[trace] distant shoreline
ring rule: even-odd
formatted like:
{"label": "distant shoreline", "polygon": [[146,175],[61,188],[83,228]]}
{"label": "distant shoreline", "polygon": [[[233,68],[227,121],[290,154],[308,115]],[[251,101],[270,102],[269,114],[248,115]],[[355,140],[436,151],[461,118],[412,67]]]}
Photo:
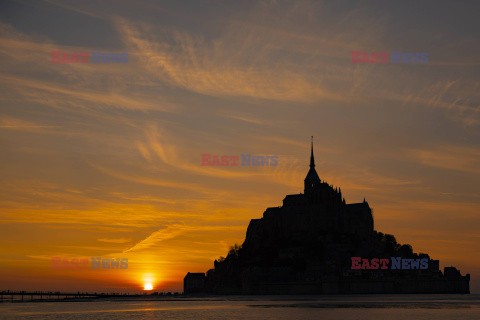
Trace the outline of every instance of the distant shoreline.
{"label": "distant shoreline", "polygon": [[434,293],[428,294],[416,293],[406,294],[400,293],[398,294],[350,294],[346,295],[342,294],[316,295],[205,295],[178,295],[174,296],[150,295],[100,295],[96,297],[80,298],[40,299],[28,300],[30,299],[19,300],[18,298],[13,300],[5,298],[0,303],[31,303],[56,302],[90,302],[151,301],[164,301],[168,302],[183,301],[281,301],[312,301],[329,302],[333,301],[352,302],[358,302],[358,298],[367,301],[376,301],[380,297],[382,302],[402,303],[428,300],[437,301],[446,300],[453,301],[476,300],[480,302],[480,294],[444,294]]}

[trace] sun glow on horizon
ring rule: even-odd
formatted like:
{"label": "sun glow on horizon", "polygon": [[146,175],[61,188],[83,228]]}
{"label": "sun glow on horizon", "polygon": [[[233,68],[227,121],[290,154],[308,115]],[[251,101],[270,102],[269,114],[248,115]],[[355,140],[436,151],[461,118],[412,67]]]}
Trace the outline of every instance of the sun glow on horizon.
{"label": "sun glow on horizon", "polygon": [[150,283],[145,283],[144,288],[145,291],[153,290],[153,285]]}
{"label": "sun glow on horizon", "polygon": [[145,273],[143,277],[144,289],[142,290],[147,291],[153,290],[153,285],[155,281],[154,279],[155,279],[154,275],[151,273],[147,273],[146,275]]}

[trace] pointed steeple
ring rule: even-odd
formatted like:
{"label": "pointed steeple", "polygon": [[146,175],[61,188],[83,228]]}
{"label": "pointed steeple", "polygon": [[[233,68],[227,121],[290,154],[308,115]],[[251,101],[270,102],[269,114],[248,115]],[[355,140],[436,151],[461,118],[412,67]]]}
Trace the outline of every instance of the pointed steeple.
{"label": "pointed steeple", "polygon": [[311,136],[311,153],[310,164],[310,168],[314,168],[315,166],[314,160],[313,147],[313,136]]}
{"label": "pointed steeple", "polygon": [[313,137],[312,135],[311,148],[310,168],[304,181],[305,188],[304,189],[304,193],[307,194],[311,194],[320,187],[321,181],[315,169],[314,157],[313,152]]}

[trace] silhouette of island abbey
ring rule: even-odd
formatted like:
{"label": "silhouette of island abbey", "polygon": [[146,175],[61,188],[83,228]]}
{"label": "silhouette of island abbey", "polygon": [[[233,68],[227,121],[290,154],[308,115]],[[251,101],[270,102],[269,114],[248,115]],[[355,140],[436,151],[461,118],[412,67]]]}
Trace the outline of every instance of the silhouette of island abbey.
{"label": "silhouette of island abbey", "polygon": [[[415,254],[409,244],[401,245],[397,243],[394,236],[375,231],[372,211],[367,201],[347,205],[340,190],[321,180],[316,172],[312,142],[310,168],[304,181],[304,193],[288,195],[283,199],[283,206],[267,208],[261,219],[251,219],[243,245],[232,247],[227,256],[214,261],[214,268],[205,273],[188,273],[184,280],[184,293],[205,292],[215,294],[312,294],[355,293],[469,293],[469,285],[470,275],[462,276],[455,267],[445,267],[443,274],[439,269],[439,261],[430,259],[425,253]],[[354,259],[388,259],[391,264],[388,268],[373,268],[360,262],[364,269],[352,268]],[[393,259],[413,259],[412,268],[394,268]],[[429,263],[421,268],[417,265],[420,258]]]}

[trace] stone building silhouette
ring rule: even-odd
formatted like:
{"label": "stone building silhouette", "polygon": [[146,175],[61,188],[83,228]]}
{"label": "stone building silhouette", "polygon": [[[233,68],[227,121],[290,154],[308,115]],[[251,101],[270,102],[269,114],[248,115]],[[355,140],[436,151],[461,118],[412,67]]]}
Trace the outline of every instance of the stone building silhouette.
{"label": "stone building silhouette", "polygon": [[[322,181],[316,171],[312,140],[309,170],[304,180],[304,193],[288,195],[283,199],[283,206],[267,208],[260,219],[252,219],[248,227],[244,244],[233,247],[225,258],[215,260],[213,269],[207,271],[204,284],[205,292],[217,294],[306,294],[339,293],[469,293],[469,275],[462,276],[455,267],[447,267],[443,274],[439,269],[439,261],[430,259],[427,253],[415,254],[409,244],[399,245],[394,236],[375,231],[372,211],[366,199],[360,203],[347,204],[340,189]],[[351,257],[378,258],[400,257],[407,259],[428,259],[428,270],[351,270]],[[187,274],[185,286],[192,282]],[[185,293],[193,292],[186,288]]]}
{"label": "stone building silhouette", "polygon": [[192,273],[188,272],[184,279],[184,294],[198,293],[205,292],[205,273]]}

